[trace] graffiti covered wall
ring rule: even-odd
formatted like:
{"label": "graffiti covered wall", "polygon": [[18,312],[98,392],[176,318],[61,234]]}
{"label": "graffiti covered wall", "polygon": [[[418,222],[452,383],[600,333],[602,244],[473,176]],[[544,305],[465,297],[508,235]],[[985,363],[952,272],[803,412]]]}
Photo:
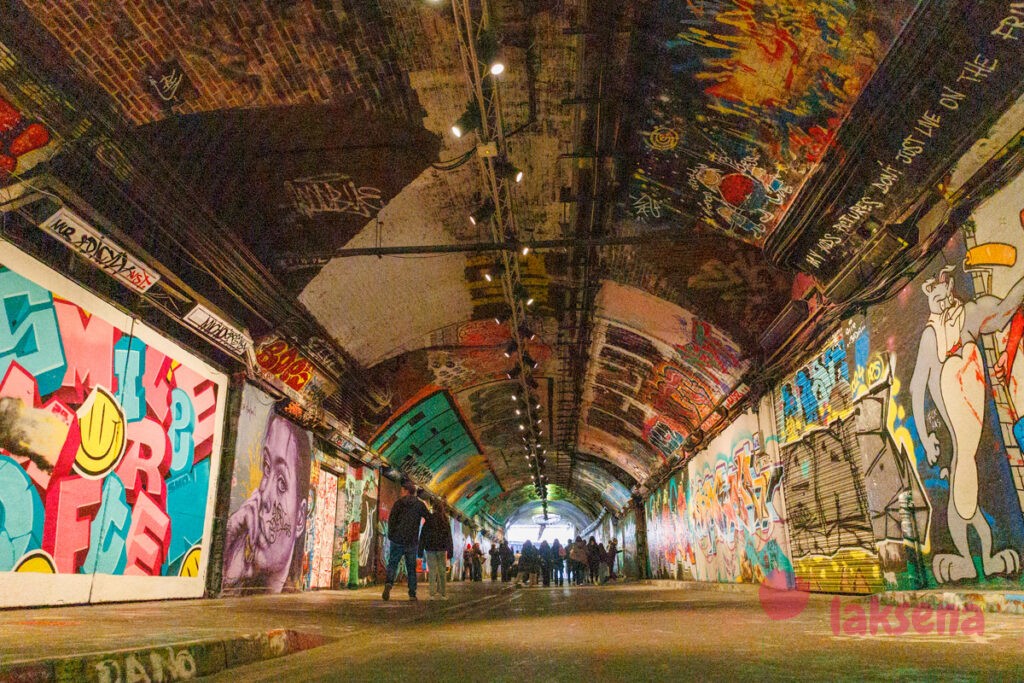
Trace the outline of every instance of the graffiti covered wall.
{"label": "graffiti covered wall", "polygon": [[332,568],[335,542],[336,518],[338,510],[338,500],[339,476],[329,466],[337,467],[332,457],[316,448],[311,465],[308,505],[309,512],[307,524],[306,545],[305,584],[307,589],[323,589],[332,587]]}
{"label": "graffiti covered wall", "polygon": [[913,474],[920,482],[932,514],[917,521],[917,544],[906,544],[914,551],[885,578],[896,585],[926,584],[930,586],[961,582],[993,586],[1019,582],[1024,530],[1020,504],[1024,490],[1024,461],[1021,456],[1024,365],[1019,348],[1024,331],[1024,268],[1019,257],[1024,244],[1024,176],[1017,176],[979,204],[938,256],[892,300],[867,311],[855,363],[858,375],[865,371],[870,380],[873,365],[885,363],[893,381],[885,435],[908,456]]}
{"label": "graffiti covered wall", "polygon": [[784,526],[781,492],[783,466],[763,449],[756,415],[744,413],[660,489],[649,497],[646,508],[649,550],[653,575],[663,578],[691,578],[704,581],[768,583],[783,588],[793,585],[793,573]]}
{"label": "graffiti covered wall", "polygon": [[[0,388],[0,606],[197,596],[203,595],[227,378],[170,341],[5,243],[0,243],[0,290],[4,304],[0,309]],[[129,576],[152,577],[146,581],[118,579]]]}
{"label": "graffiti covered wall", "polygon": [[244,593],[296,591],[302,588],[308,514],[312,435],[274,411],[275,399],[249,384],[243,390],[224,552],[223,592],[233,594]]}

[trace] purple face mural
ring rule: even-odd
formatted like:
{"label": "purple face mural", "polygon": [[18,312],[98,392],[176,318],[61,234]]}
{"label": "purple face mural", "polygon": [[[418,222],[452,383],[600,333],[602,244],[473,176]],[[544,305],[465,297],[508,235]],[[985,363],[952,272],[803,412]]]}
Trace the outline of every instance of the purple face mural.
{"label": "purple face mural", "polygon": [[[256,443],[240,428],[232,499],[246,485],[258,481],[248,497],[233,509],[228,520],[225,545],[224,590],[235,592],[282,592],[287,584],[299,578],[307,512],[307,496],[310,472],[310,448],[309,435],[299,427],[271,411],[266,417],[266,430]],[[243,405],[243,417],[256,418],[259,406]],[[260,397],[269,398],[247,387],[244,403],[251,396],[258,405]],[[248,429],[255,425],[248,418],[244,426]]]}

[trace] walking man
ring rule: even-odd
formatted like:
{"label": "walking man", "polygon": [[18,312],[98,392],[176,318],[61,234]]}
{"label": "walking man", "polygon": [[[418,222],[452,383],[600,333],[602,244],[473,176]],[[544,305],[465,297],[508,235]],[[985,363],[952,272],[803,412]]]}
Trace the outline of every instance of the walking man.
{"label": "walking man", "polygon": [[391,543],[386,572],[386,582],[382,597],[385,601],[389,600],[400,560],[404,557],[408,580],[409,600],[416,601],[417,578],[416,573],[416,562],[421,519],[427,519],[428,513],[425,504],[416,497],[417,484],[407,479],[402,482],[403,495],[393,504],[388,522],[388,537]]}

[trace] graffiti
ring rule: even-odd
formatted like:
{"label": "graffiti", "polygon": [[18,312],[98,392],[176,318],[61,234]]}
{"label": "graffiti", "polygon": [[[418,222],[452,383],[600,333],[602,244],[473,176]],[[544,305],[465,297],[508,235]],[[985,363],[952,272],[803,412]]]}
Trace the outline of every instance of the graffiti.
{"label": "graffiti", "polygon": [[15,173],[19,164],[19,158],[33,151],[44,147],[50,142],[51,136],[49,130],[40,122],[27,119],[14,105],[0,96],[0,182]]}
{"label": "graffiti", "polygon": [[461,413],[448,393],[433,387],[428,387],[398,410],[370,441],[369,448],[395,467],[427,480],[427,487],[446,499],[449,504],[467,515],[472,516],[483,510],[492,498],[496,498],[501,489],[478,442],[470,431]]}
{"label": "graffiti", "polygon": [[303,421],[317,425],[323,418],[323,402],[337,387],[314,369],[310,361],[302,355],[296,346],[281,338],[272,336],[261,343],[256,350],[256,366],[262,371],[264,379],[278,387],[292,398],[297,404],[295,409]]}
{"label": "graffiti", "polygon": [[619,481],[597,464],[578,460],[572,468],[573,484],[577,491],[582,490],[588,491],[591,495],[600,497],[608,509],[614,512],[622,511],[630,502],[630,491]]}
{"label": "graffiti", "polygon": [[145,82],[160,107],[166,111],[171,109],[174,105],[183,103],[196,92],[193,85],[177,60],[169,60],[151,67],[146,73]]}
{"label": "graffiti", "polygon": [[183,319],[187,324],[206,338],[212,341],[221,347],[239,357],[245,358],[248,351],[252,349],[253,343],[246,333],[216,315],[201,304],[197,304]]}
{"label": "graffiti", "polygon": [[827,0],[807,3],[799,0],[739,2],[726,0],[717,2],[661,4],[666,18],[652,38],[662,44],[666,66],[646,98],[648,117],[638,134],[643,138],[642,154],[629,191],[632,196],[648,195],[660,204],[664,212],[689,217],[696,205],[705,224],[758,245],[774,229],[793,195],[793,189],[835,144],[836,132],[915,4],[902,1],[895,6]]}
{"label": "graffiti", "polygon": [[63,207],[38,225],[40,229],[50,234],[85,258],[88,262],[137,291],[146,292],[160,279],[160,275],[147,268],[111,239],[101,234],[83,219],[65,207]]}
{"label": "graffiti", "polygon": [[286,181],[285,185],[296,211],[307,219],[323,214],[350,214],[369,219],[378,214],[383,207],[381,191],[375,187],[359,186],[347,175],[339,173],[329,173],[316,176]]}
{"label": "graffiti", "polygon": [[630,195],[630,199],[632,203],[633,214],[639,221],[644,222],[651,219],[660,219],[663,214],[662,208],[659,201],[645,192],[641,192],[639,195]]}
{"label": "graffiti", "polygon": [[273,411],[274,399],[247,384],[243,391],[243,410],[239,422],[231,505],[225,533],[223,587],[226,592],[280,592],[286,589],[297,589],[301,580],[308,512],[308,499],[311,464],[310,434]]}
{"label": "graffiti", "polygon": [[193,654],[189,647],[176,648],[174,646],[152,650],[146,653],[129,653],[121,657],[105,659],[93,664],[93,674],[100,683],[120,683],[124,681],[170,681],[189,680],[197,677],[197,665]]}
{"label": "graffiti", "polygon": [[[8,267],[0,268],[0,289],[4,303],[0,315],[0,571],[25,571],[42,557],[55,573],[167,576],[183,572],[186,558],[197,564],[207,518],[206,503],[218,434],[224,380],[175,351],[176,359],[163,351],[171,345],[136,324],[131,335],[104,317],[115,313],[82,294],[103,313],[90,313],[72,301],[43,288]],[[52,272],[26,262],[26,269],[61,284],[62,292],[78,292]],[[11,265],[20,260],[9,250]]]}
{"label": "graffiti", "polygon": [[333,555],[334,551],[339,479],[334,473],[322,467],[318,461],[324,455],[317,453],[317,457],[312,465],[310,486],[308,528],[306,547],[309,560],[307,583],[308,588],[331,588]]}
{"label": "graffiti", "polygon": [[794,374],[791,378],[780,385],[777,396],[780,442],[784,444],[798,440],[806,431],[827,426],[834,420],[847,414],[851,406],[851,392],[849,368],[845,340],[837,339],[826,349]]}
{"label": "graffiti", "polygon": [[781,481],[782,467],[774,463],[757,468],[754,463],[755,446],[751,441],[743,441],[733,452],[730,458],[719,460],[712,469],[708,464],[691,475],[688,504],[693,506],[692,520],[694,531],[706,556],[718,554],[720,541],[733,548],[738,535],[753,536],[769,533],[780,517],[775,507],[774,499]]}
{"label": "graffiti", "polygon": [[653,130],[645,133],[646,143],[652,150],[663,151],[674,149],[678,144],[680,136],[678,132],[671,128],[660,126]]}
{"label": "graffiti", "polygon": [[784,204],[787,197],[792,191],[777,174],[771,173],[760,167],[755,157],[747,157],[737,163],[720,155],[717,166],[700,163],[690,171],[688,178],[689,187],[701,195],[699,204],[703,217],[713,224],[723,224],[732,232],[758,239],[763,238],[769,225],[775,220],[777,209]]}
{"label": "graffiti", "polygon": [[[642,471],[680,452],[682,444],[693,429],[702,423],[736,383],[746,364],[738,346],[711,325],[679,307],[640,290],[606,281],[598,297],[598,319],[594,330],[595,344],[588,377],[593,387],[584,395],[586,423],[589,428],[606,432],[624,453],[612,453],[610,459],[628,472]],[[623,464],[634,455],[627,444],[644,443],[642,462]],[[604,457],[609,448],[591,453]]]}
{"label": "graffiti", "polygon": [[766,582],[781,588],[792,587],[793,571],[785,546],[786,540],[782,522],[781,485],[784,468],[761,450],[756,418],[745,413],[663,487],[649,498],[647,513],[648,545],[655,574],[719,581]]}

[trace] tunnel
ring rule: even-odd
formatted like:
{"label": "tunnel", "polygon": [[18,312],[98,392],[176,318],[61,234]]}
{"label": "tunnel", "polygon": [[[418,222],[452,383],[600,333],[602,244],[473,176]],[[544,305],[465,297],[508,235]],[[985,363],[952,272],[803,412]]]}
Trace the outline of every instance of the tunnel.
{"label": "tunnel", "polygon": [[1024,245],[1024,3],[991,0],[3,0],[0,16],[0,680],[435,680],[1022,679],[1024,633],[1024,267],[1016,257]]}

